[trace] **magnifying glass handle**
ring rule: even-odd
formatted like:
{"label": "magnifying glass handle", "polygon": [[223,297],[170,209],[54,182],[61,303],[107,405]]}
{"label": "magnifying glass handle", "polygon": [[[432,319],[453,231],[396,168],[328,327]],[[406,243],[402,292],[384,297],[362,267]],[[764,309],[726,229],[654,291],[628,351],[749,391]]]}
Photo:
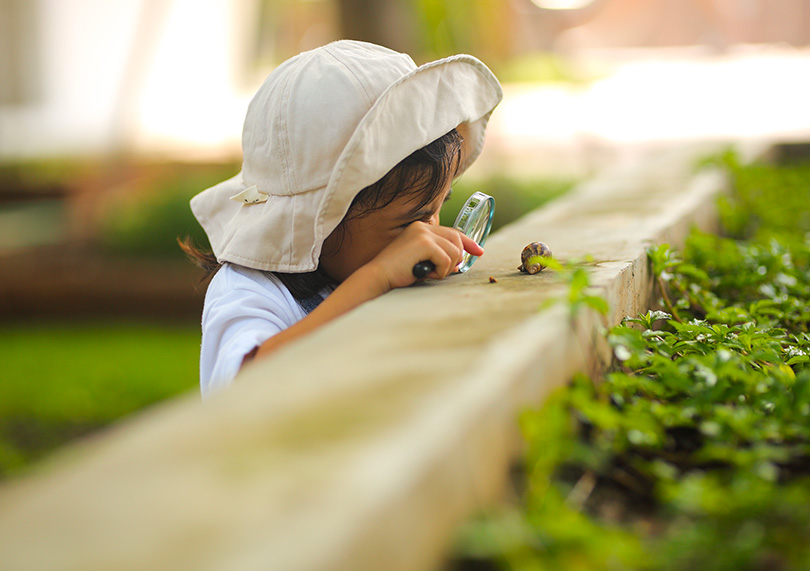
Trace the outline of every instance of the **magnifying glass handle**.
{"label": "magnifying glass handle", "polygon": [[412,270],[412,274],[418,279],[424,278],[431,272],[435,269],[435,265],[429,260],[425,260],[419,262],[415,264]]}

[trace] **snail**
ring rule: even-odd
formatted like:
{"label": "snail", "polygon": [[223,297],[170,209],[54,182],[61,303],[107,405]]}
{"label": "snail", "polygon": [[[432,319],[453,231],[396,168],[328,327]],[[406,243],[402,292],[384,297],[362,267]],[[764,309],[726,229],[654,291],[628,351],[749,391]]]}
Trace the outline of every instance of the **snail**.
{"label": "snail", "polygon": [[543,264],[544,258],[549,258],[553,255],[546,244],[542,242],[532,242],[524,248],[521,254],[521,265],[517,268],[522,272],[533,274],[538,273],[547,266]]}

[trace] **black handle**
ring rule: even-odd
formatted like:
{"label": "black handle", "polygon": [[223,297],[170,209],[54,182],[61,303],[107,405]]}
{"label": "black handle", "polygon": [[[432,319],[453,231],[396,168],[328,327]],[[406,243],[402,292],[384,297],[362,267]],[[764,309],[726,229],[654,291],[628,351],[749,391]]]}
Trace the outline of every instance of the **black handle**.
{"label": "black handle", "polygon": [[412,274],[418,279],[424,278],[431,272],[435,269],[435,265],[429,260],[424,260],[426,261],[421,261],[415,265],[412,270]]}

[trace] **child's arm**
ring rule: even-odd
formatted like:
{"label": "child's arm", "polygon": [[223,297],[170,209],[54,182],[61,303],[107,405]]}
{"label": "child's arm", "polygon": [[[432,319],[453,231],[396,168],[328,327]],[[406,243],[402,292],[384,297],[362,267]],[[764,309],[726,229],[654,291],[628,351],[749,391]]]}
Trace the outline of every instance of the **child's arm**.
{"label": "child's arm", "polygon": [[[474,241],[453,228],[432,225],[416,222],[407,228],[372,260],[354,272],[335,289],[319,306],[303,319],[265,341],[255,353],[256,358],[266,355],[287,343],[305,335],[365,302],[396,288],[409,286],[417,280],[412,273],[413,266],[424,259],[434,263],[436,269],[426,277],[434,279],[443,279],[455,270],[462,260],[463,250],[477,256],[483,255],[483,249]],[[246,361],[254,356],[247,355]]]}

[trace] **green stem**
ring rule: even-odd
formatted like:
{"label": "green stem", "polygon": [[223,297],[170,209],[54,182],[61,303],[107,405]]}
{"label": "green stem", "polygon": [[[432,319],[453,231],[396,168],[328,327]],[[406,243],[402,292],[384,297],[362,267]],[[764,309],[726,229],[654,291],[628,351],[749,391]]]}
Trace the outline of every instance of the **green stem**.
{"label": "green stem", "polygon": [[665,306],[669,312],[677,322],[682,323],[682,319],[680,318],[667,293],[666,286],[662,279],[660,275],[656,276],[657,282],[661,291],[663,300]]}

